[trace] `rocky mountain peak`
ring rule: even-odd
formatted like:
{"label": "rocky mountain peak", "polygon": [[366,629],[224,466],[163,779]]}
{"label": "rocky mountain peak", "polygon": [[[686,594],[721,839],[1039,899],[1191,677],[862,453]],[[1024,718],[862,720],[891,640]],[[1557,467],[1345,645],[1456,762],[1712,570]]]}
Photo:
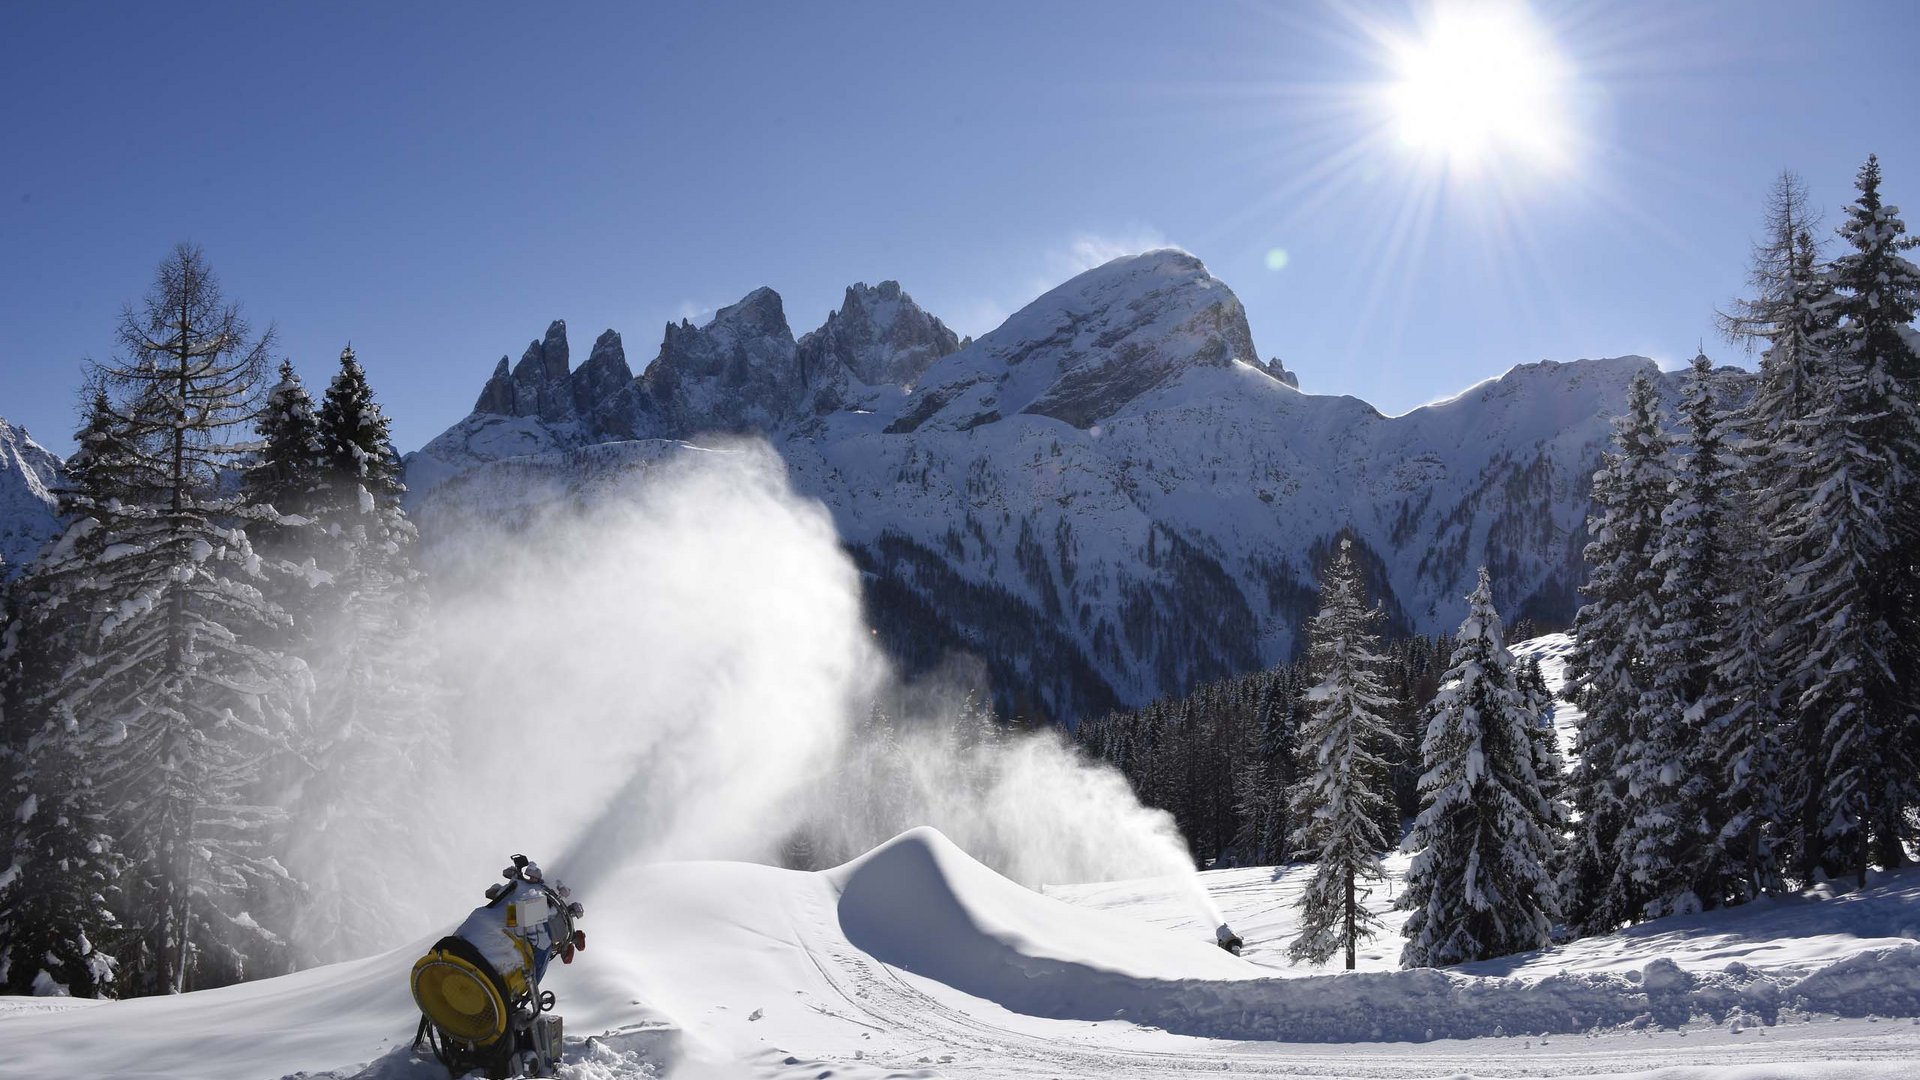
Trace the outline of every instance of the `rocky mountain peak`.
{"label": "rocky mountain peak", "polygon": [[549,326],[543,339],[531,342],[515,370],[516,377],[536,378],[545,381],[557,381],[565,378],[570,373],[570,357],[564,320],[554,320]]}
{"label": "rocky mountain peak", "polygon": [[577,370],[570,370],[570,350],[564,320],[553,320],[543,338],[532,341],[518,363],[509,369],[507,358],[500,359],[474,407],[477,414],[538,419],[552,426],[580,425],[588,436],[633,437],[631,371],[627,364],[619,335],[610,329],[597,339],[587,361]]}
{"label": "rocky mountain peak", "polygon": [[643,427],[667,437],[679,438],[706,431],[766,430],[772,426],[801,399],[804,387],[794,360],[796,345],[777,291],[762,286],[735,303],[719,309],[707,324],[697,327],[686,321],[667,325],[659,353],[640,378],[637,400],[644,418]]}
{"label": "rocky mountain peak", "polygon": [[62,465],[58,457],[35,442],[24,428],[15,427],[0,418],[0,581],[15,575],[32,559],[59,528],[54,492],[60,481]]}
{"label": "rocky mountain peak", "polygon": [[536,416],[553,423],[574,418],[573,396],[568,385],[570,359],[564,320],[554,320],[543,338],[532,341],[518,363],[509,370],[506,356],[501,358],[475,405],[475,412],[512,416]]}
{"label": "rocky mountain peak", "polygon": [[1080,274],[1012,315],[1003,325],[932,368],[893,429],[909,431],[924,423],[965,428],[1017,413],[1047,415],[1084,429],[1109,417],[1138,398],[1195,367],[1226,368],[1237,360],[1260,366],[1242,305],[1226,285],[1213,277],[1196,257],[1176,249],[1162,249],[1113,260]]}
{"label": "rocky mountain peak", "polygon": [[793,335],[785,315],[782,297],[770,287],[763,286],[753,290],[736,303],[719,309],[703,331],[711,336],[725,335],[737,339],[763,339],[792,341]]}
{"label": "rocky mountain peak", "polygon": [[608,437],[631,438],[634,434],[634,377],[625,357],[622,339],[616,331],[608,329],[595,340],[587,360],[570,376],[569,385],[575,416],[596,433]]}
{"label": "rocky mountain peak", "polygon": [[959,350],[959,337],[937,318],[924,311],[895,281],[887,280],[874,287],[861,282],[847,287],[841,308],[829,314],[826,324],[802,338],[798,347],[803,376],[810,385],[831,384],[844,372],[860,383],[875,386],[905,386],[917,380],[934,362]]}

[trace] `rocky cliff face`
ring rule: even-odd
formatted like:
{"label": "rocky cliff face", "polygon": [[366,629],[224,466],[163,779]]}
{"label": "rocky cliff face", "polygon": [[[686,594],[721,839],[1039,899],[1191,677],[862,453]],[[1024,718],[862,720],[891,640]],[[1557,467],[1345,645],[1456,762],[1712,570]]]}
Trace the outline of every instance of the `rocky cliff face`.
{"label": "rocky cliff face", "polygon": [[59,531],[53,492],[61,479],[61,463],[58,457],[37,444],[23,428],[13,427],[0,418],[0,581],[13,577],[36,556],[41,547]]}
{"label": "rocky cliff face", "polygon": [[[909,672],[962,652],[984,659],[1002,706],[1067,721],[1116,704],[1135,704],[1292,655],[1315,598],[1317,569],[1339,535],[1357,540],[1395,628],[1433,633],[1458,624],[1478,566],[1490,566],[1504,613],[1562,624],[1576,607],[1590,478],[1633,374],[1652,365],[1642,357],[1524,365],[1450,400],[1388,418],[1357,399],[1301,394],[1285,367],[1258,359],[1240,302],[1190,254],[1162,251],[1115,260],[1055,288],[976,341],[963,345],[892,283],[853,287],[826,325],[794,341],[776,294],[760,289],[701,327],[670,326],[656,361],[623,392],[609,384],[592,400],[630,409],[631,425],[547,415],[540,394],[514,397],[515,415],[476,413],[409,459],[409,482],[430,544],[437,515],[456,521],[466,503],[512,501],[529,474],[574,491],[592,489],[591,475],[673,452],[657,441],[747,432],[765,435],[786,458],[796,489],[823,501],[868,577],[869,617]],[[546,341],[519,366],[559,379]]]}
{"label": "rocky cliff face", "polygon": [[875,287],[860,283],[847,288],[842,308],[830,313],[825,324],[799,340],[797,354],[802,380],[815,387],[814,411],[818,413],[871,404],[869,388],[905,393],[933,363],[959,350],[959,337],[938,319],[919,308],[895,281],[884,281]]}

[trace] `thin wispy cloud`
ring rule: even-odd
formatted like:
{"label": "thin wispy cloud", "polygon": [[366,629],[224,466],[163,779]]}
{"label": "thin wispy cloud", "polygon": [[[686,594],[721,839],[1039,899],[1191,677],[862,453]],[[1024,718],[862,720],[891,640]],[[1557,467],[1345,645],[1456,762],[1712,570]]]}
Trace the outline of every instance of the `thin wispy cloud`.
{"label": "thin wispy cloud", "polygon": [[950,310],[943,318],[959,333],[978,337],[1000,326],[1011,313],[1073,277],[1121,257],[1161,248],[1180,247],[1151,225],[1135,224],[1116,231],[1079,231],[1042,248],[1026,278],[1011,278],[1006,293],[976,298]]}
{"label": "thin wispy cloud", "polygon": [[1084,232],[1073,237],[1063,245],[1050,252],[1048,258],[1049,269],[1065,277],[1080,273],[1121,257],[1159,248],[1178,247],[1152,226],[1136,225],[1117,233]]}

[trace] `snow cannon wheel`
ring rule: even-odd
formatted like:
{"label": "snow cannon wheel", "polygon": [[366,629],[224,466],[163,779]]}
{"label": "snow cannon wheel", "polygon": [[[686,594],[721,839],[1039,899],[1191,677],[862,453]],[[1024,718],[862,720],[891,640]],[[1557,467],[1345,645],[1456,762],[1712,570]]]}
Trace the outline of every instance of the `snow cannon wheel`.
{"label": "snow cannon wheel", "polygon": [[502,1041],[507,1035],[511,1015],[505,987],[484,958],[465,939],[450,937],[441,940],[413,966],[410,983],[415,1002],[431,1023],[451,1039],[476,1049],[486,1048]]}

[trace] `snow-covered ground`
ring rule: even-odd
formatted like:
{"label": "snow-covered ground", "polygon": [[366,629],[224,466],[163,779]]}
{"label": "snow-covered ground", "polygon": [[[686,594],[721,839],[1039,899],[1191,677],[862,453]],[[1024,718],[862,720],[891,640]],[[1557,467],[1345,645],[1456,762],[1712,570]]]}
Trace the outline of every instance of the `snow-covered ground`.
{"label": "snow-covered ground", "polygon": [[[1920,871],[1891,877],[1856,895],[1771,902],[1725,914],[1671,920],[1458,974],[1392,971],[1397,940],[1376,941],[1356,974],[1308,974],[1281,959],[1305,868],[1228,870],[1202,875],[1209,891],[1250,944],[1245,960],[1219,952],[1175,880],[1130,882],[1031,892],[988,870],[931,830],[916,830],[837,870],[814,874],[720,861],[629,867],[588,898],[590,947],[579,962],[550,976],[570,1033],[568,1076],[585,1080],[664,1075],[792,1078],[918,1076],[1139,1078],[1187,1074],[1374,1077],[1635,1075],[1750,1080],[1766,1077],[1914,1077],[1920,1059]],[[222,990],[109,1004],[0,998],[0,1077],[430,1078],[439,1068],[408,1053],[415,1015],[404,976],[426,941],[380,956]]]}

